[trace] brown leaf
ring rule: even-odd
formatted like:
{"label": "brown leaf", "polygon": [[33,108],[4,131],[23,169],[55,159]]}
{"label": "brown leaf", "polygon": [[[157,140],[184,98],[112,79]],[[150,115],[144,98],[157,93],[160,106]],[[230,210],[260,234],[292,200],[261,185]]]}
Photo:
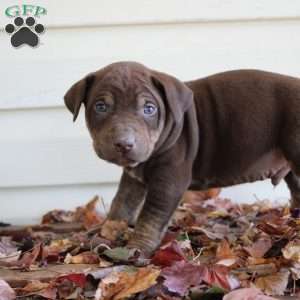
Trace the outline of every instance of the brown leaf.
{"label": "brown leaf", "polygon": [[234,265],[236,262],[238,258],[237,257],[232,251],[228,242],[225,238],[224,240],[221,241],[221,242],[218,246],[216,253],[216,257],[218,260],[217,264],[228,266]]}
{"label": "brown leaf", "polygon": [[58,260],[61,253],[65,252],[74,246],[72,241],[69,239],[65,238],[65,239],[52,240],[50,244],[48,246],[44,246],[42,250],[42,256],[43,260],[47,260],[49,262],[54,262]]}
{"label": "brown leaf", "polygon": [[242,288],[244,289],[239,289],[231,292],[227,294],[223,297],[223,300],[277,300],[275,298],[263,295],[261,291],[255,288]]}
{"label": "brown leaf", "polygon": [[137,271],[112,273],[108,276],[103,279],[99,284],[95,297],[96,300],[113,300],[124,299],[129,297],[135,294],[147,289],[155,284],[156,280],[160,273],[158,269],[149,266],[147,267],[138,269]]}
{"label": "brown leaf", "polygon": [[49,212],[43,216],[42,220],[42,224],[70,223],[77,222],[83,223],[86,228],[90,228],[95,225],[100,224],[104,221],[104,219],[97,210],[96,207],[99,202],[99,198],[100,197],[96,196],[88,202],[85,206],[77,207],[75,211],[70,211],[60,210],[56,209]]}
{"label": "brown leaf", "polygon": [[225,239],[221,241],[221,242],[218,246],[218,247],[216,251],[216,255],[217,259],[219,259],[230,258],[235,257],[234,253],[233,253],[227,240]]}
{"label": "brown leaf", "polygon": [[295,240],[290,242],[282,249],[283,257],[290,260],[300,263],[300,242],[299,240]]}
{"label": "brown leaf", "polygon": [[86,251],[74,256],[68,253],[64,261],[67,264],[98,264],[100,260],[98,255],[95,253],[90,251]]}
{"label": "brown leaf", "polygon": [[96,208],[99,203],[99,198],[100,197],[96,196],[90,200],[84,207],[78,207],[75,212],[75,221],[80,222],[82,222],[87,229],[88,229],[98,224],[99,224],[103,223],[104,219],[104,217],[100,215]]}
{"label": "brown leaf", "polygon": [[262,258],[272,246],[272,242],[270,237],[268,236],[264,236],[260,238],[250,246],[248,247],[244,247],[244,248],[252,257],[257,258]]}
{"label": "brown leaf", "polygon": [[190,190],[185,192],[183,196],[183,200],[185,203],[189,203],[196,204],[200,202],[208,199],[217,197],[220,194],[221,190],[220,188],[212,188],[207,190],[201,191],[194,191]]}
{"label": "brown leaf", "polygon": [[44,215],[42,218],[41,224],[49,224],[66,223],[70,223],[74,222],[74,219],[75,213],[71,211],[61,210],[56,209],[54,210],[53,210]]}
{"label": "brown leaf", "polygon": [[289,277],[290,273],[289,271],[282,271],[271,275],[260,277],[255,280],[255,286],[263,291],[265,294],[270,295],[284,295],[285,290],[288,284]]}
{"label": "brown leaf", "polygon": [[29,269],[31,265],[35,263],[37,259],[41,252],[42,246],[42,245],[40,242],[33,247],[32,251],[28,252],[26,252],[23,256],[18,262],[18,266],[20,266],[24,268],[28,268]]}
{"label": "brown leaf", "polygon": [[16,296],[14,291],[5,281],[0,279],[0,300],[12,300],[16,298]]}
{"label": "brown leaf", "polygon": [[16,269],[30,269],[31,265],[35,263],[37,259],[40,255],[42,247],[42,245],[41,243],[37,243],[30,251],[25,252],[21,258],[22,259],[12,261],[10,262],[1,262],[1,260],[0,259],[1,264],[9,268]]}
{"label": "brown leaf", "polygon": [[40,296],[47,299],[56,299],[57,290],[55,286],[48,283],[44,283],[38,280],[34,280],[30,282],[25,286],[25,287],[17,289],[16,290],[18,296],[29,296],[33,295]]}

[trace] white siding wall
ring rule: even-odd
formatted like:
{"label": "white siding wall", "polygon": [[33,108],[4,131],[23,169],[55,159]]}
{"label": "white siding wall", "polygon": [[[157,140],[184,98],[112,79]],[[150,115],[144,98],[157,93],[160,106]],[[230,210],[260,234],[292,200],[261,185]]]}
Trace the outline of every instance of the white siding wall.
{"label": "white siding wall", "polygon": [[[285,73],[300,77],[300,4],[299,0],[138,0],[125,1],[117,0],[104,1],[100,0],[79,1],[65,0],[43,0],[26,2],[46,7],[49,12],[38,20],[46,26],[46,32],[41,37],[41,44],[36,50],[26,46],[16,49],[10,47],[9,38],[3,30],[4,26],[12,20],[4,15],[5,8],[23,1],[1,0],[0,5],[0,200],[0,220],[18,223],[35,221],[42,213],[52,208],[71,208],[84,202],[95,194],[103,195],[108,207],[121,171],[117,168],[97,159],[91,148],[91,142],[85,127],[82,112],[78,122],[73,124],[69,112],[64,108],[62,97],[69,86],[84,75],[109,63],[121,60],[135,60],[162,71],[170,73],[183,80],[191,79],[226,70],[240,68],[256,68]],[[288,193],[284,183],[274,190],[269,182],[225,189],[223,194],[239,201],[252,201],[255,193],[258,198],[287,199]]]}

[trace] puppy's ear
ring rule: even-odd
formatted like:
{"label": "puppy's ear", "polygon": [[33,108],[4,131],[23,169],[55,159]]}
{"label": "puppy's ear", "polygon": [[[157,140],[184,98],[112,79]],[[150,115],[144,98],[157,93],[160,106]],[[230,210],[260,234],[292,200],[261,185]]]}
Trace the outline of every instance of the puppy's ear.
{"label": "puppy's ear", "polygon": [[152,73],[152,80],[154,85],[160,92],[163,98],[170,110],[176,123],[179,123],[182,119],[184,114],[189,108],[193,102],[193,92],[189,87],[179,80],[169,75],[154,71]]}
{"label": "puppy's ear", "polygon": [[87,98],[88,92],[94,80],[94,74],[90,74],[85,77],[71,86],[71,87],[66,93],[64,97],[64,101],[66,106],[70,111],[73,115],[73,121],[75,121],[78,115],[82,102],[84,102]]}

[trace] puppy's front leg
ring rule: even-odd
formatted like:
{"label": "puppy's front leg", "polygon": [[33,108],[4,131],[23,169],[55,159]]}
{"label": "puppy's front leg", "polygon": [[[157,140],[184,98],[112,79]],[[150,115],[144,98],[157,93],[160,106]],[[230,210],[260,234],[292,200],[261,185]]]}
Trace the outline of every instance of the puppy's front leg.
{"label": "puppy's front leg", "polygon": [[138,214],[141,207],[145,198],[146,192],[146,188],[144,184],[133,178],[124,171],[122,175],[118,190],[116,195],[113,200],[108,217],[109,220],[123,220],[127,221],[129,225],[134,225]]}
{"label": "puppy's front leg", "polygon": [[129,247],[141,249],[147,255],[151,254],[159,245],[168,226],[169,221],[177,207],[181,198],[189,183],[190,176],[182,168],[166,167],[161,167],[154,171],[151,172],[151,177],[147,183],[147,194],[145,202],[136,223],[135,230],[130,239],[128,245]]}

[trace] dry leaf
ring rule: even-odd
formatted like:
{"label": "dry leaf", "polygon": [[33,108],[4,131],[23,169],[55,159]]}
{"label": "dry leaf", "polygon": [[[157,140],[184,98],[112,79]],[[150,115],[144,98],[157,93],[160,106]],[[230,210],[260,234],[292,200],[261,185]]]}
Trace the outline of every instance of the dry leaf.
{"label": "dry leaf", "polygon": [[10,262],[18,260],[21,253],[18,249],[15,242],[12,241],[11,237],[7,237],[5,236],[0,238],[0,260],[3,262]]}
{"label": "dry leaf", "polygon": [[55,286],[48,283],[46,283],[36,280],[32,280],[34,281],[29,282],[25,287],[17,289],[16,290],[18,296],[30,296],[34,295],[36,296],[40,296],[47,299],[56,299],[57,290]]}
{"label": "dry leaf", "polygon": [[264,236],[260,238],[250,246],[244,248],[252,257],[257,258],[262,258],[272,246],[272,242],[270,237],[268,236]]}
{"label": "dry leaf", "polygon": [[42,245],[41,243],[37,243],[33,248],[31,251],[24,253],[24,254],[21,259],[15,262],[12,262],[11,265],[12,267],[19,268],[30,269],[30,268],[36,261],[40,254],[42,249]]}
{"label": "dry leaf", "polygon": [[289,277],[290,273],[289,271],[282,271],[271,275],[265,276],[260,277],[255,280],[255,286],[263,291],[265,294],[273,296],[280,295],[284,295],[285,290],[288,284]]}
{"label": "dry leaf", "polygon": [[14,291],[8,284],[8,283],[3,280],[0,279],[0,300],[11,300],[16,299],[16,296]]}
{"label": "dry leaf", "polygon": [[90,251],[86,251],[74,256],[68,253],[64,261],[67,264],[98,264],[100,260],[98,255],[95,253]]}
{"label": "dry leaf", "polygon": [[195,191],[189,190],[184,193],[183,198],[183,202],[188,203],[196,204],[200,202],[208,199],[217,197],[220,194],[221,190],[220,188],[213,188],[203,191]]}
{"label": "dry leaf", "polygon": [[191,286],[195,286],[200,284],[202,280],[202,268],[198,265],[197,265],[183,261],[179,261],[175,263],[170,267],[165,267],[160,275],[165,278],[163,285],[171,292],[179,294],[180,296],[184,296],[188,290]]}
{"label": "dry leaf", "polygon": [[173,264],[173,263],[177,261],[186,260],[183,252],[178,242],[177,241],[173,241],[169,243],[162,246],[159,250],[155,252],[154,256],[152,258],[151,262],[155,265],[163,267],[169,266]]}
{"label": "dry leaf", "polygon": [[75,221],[78,222],[82,222],[87,229],[88,229],[96,225],[103,223],[104,219],[104,217],[99,213],[97,209],[97,205],[99,204],[99,197],[95,196],[83,207],[78,207],[75,212]]}
{"label": "dry leaf", "polygon": [[255,288],[242,288],[244,289],[239,289],[231,292],[224,296],[223,299],[224,300],[277,300],[275,298],[263,295],[261,291]]}
{"label": "dry leaf", "polygon": [[292,260],[296,262],[300,263],[300,241],[296,240],[298,241],[292,241],[287,244],[282,250],[283,256],[284,258]]}
{"label": "dry leaf", "polygon": [[156,283],[156,280],[160,273],[160,270],[152,267],[144,267],[146,268],[141,268],[132,272],[126,272],[112,273],[107,277],[104,278],[99,284],[96,294],[95,299],[98,300],[113,300],[124,299],[129,297],[135,294],[147,289]]}
{"label": "dry leaf", "polygon": [[69,211],[54,209],[56,210],[53,210],[44,215],[42,218],[41,224],[50,224],[65,223],[69,223],[74,222],[74,219],[75,213],[71,211]]}

